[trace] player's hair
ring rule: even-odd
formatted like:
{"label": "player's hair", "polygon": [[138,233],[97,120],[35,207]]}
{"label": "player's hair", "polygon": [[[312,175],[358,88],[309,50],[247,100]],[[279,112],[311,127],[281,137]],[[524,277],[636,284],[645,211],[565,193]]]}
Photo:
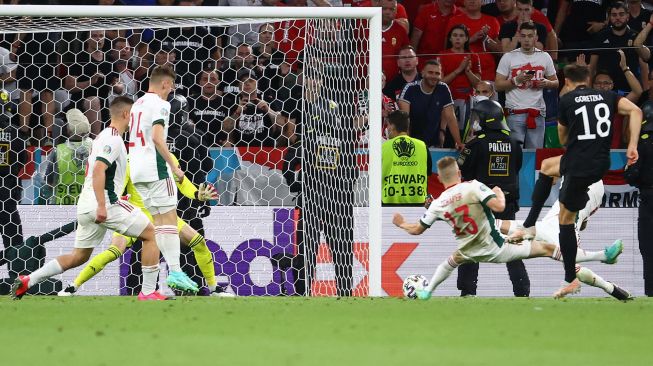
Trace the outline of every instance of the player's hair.
{"label": "player's hair", "polygon": [[173,82],[176,78],[176,75],[174,71],[171,66],[167,65],[161,65],[155,67],[150,77],[150,84],[154,84],[163,81],[164,78],[170,78]]}
{"label": "player's hair", "polygon": [[569,80],[576,83],[580,83],[585,82],[589,79],[590,71],[588,66],[572,64],[565,66],[564,71],[564,77]]}
{"label": "player's hair", "polygon": [[520,31],[523,30],[533,30],[537,35],[537,28],[534,22],[532,21],[526,21],[528,22],[523,22],[520,27]]}
{"label": "player's hair", "polygon": [[408,132],[410,124],[409,114],[404,111],[397,110],[392,112],[388,116],[388,123],[394,126],[397,132]]}
{"label": "player's hair", "polygon": [[122,109],[127,107],[131,108],[134,102],[131,98],[124,96],[118,96],[111,102],[110,107],[110,114],[113,116],[117,116],[122,110]]}
{"label": "player's hair", "polygon": [[428,65],[431,65],[440,67],[441,65],[440,61],[436,59],[431,59],[433,60],[428,60],[424,65],[424,67]]}
{"label": "player's hair", "polygon": [[518,3],[525,5],[531,5],[532,7],[533,3],[533,0],[517,0],[517,4]]}
{"label": "player's hair", "polygon": [[608,15],[609,15],[612,9],[623,10],[625,10],[626,13],[629,13],[629,11],[628,7],[624,2],[620,1],[614,1],[616,2],[612,2],[608,7],[606,11]]}
{"label": "player's hair", "polygon": [[452,180],[457,176],[458,170],[458,166],[456,160],[452,157],[448,156],[442,158],[438,160],[437,164],[438,174],[441,181],[446,181],[448,182]]}

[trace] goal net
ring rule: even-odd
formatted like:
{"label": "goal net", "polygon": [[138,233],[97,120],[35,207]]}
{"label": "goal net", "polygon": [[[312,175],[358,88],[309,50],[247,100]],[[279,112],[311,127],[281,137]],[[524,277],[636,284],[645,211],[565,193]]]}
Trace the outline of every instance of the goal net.
{"label": "goal net", "polygon": [[[168,145],[193,185],[211,183],[221,195],[217,201],[202,202],[179,194],[178,215],[188,227],[181,230],[183,270],[208,293],[207,283],[213,276],[226,291],[238,295],[380,296],[381,292],[380,197],[381,92],[380,9],[319,8],[199,7],[1,6],[0,10],[1,162],[3,173],[1,223],[4,245],[0,259],[0,293],[7,293],[15,276],[32,272],[53,258],[72,251],[75,240],[75,205],[84,181],[84,168],[92,140],[109,122],[108,106],[117,95],[137,99],[148,91],[148,76],[157,65],[172,65],[178,77],[169,99],[171,106]],[[92,254],[108,254],[105,267],[91,278],[82,277],[83,265],[32,288],[31,294],[55,294],[68,284],[84,280],[77,293],[88,295],[136,295],[141,287],[140,242],[110,247],[114,238],[108,233]],[[165,291],[166,264],[162,262],[159,286]],[[201,254],[204,240],[211,255]],[[203,236],[199,246],[192,229]]]}

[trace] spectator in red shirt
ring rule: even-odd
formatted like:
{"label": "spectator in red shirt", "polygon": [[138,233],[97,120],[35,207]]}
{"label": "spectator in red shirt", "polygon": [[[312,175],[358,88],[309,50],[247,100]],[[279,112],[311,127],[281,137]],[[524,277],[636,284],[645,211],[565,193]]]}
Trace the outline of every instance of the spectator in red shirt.
{"label": "spectator in red shirt", "polygon": [[469,33],[465,25],[461,24],[453,27],[449,32],[447,38],[447,47],[440,59],[443,76],[442,81],[448,84],[454,100],[465,100],[472,95],[474,85],[479,82],[481,73],[479,56],[470,52],[469,47]]}
{"label": "spectator in red shirt", "polygon": [[383,57],[382,66],[383,71],[387,78],[392,79],[398,74],[398,68],[396,58],[401,48],[409,44],[409,39],[403,27],[394,20],[396,14],[397,4],[397,0],[381,0],[382,10],[382,22],[383,26],[382,41],[382,53]]}
{"label": "spectator in red shirt", "polygon": [[446,28],[447,33],[455,26],[461,24],[465,25],[471,35],[469,40],[470,50],[479,55],[481,62],[481,75],[483,80],[495,80],[496,61],[492,53],[486,52],[501,52],[501,45],[497,40],[500,26],[496,18],[481,13],[481,0],[464,0],[464,13],[453,16],[449,21]]}
{"label": "spectator in red shirt", "polygon": [[452,17],[461,13],[460,9],[454,5],[454,0],[434,0],[429,4],[422,6],[419,13],[416,18],[411,36],[411,45],[417,50],[422,66],[427,61],[434,58],[444,50],[446,42],[445,33],[441,30],[446,27],[449,21]]}
{"label": "spectator in red shirt", "polygon": [[548,51],[551,55],[553,60],[557,60],[557,55],[558,45],[556,33],[549,20],[541,11],[534,8],[533,4],[533,0],[497,0],[497,4],[500,14],[497,18],[501,26],[508,22],[515,21],[519,24],[532,20],[534,23],[543,25],[546,29],[546,37],[540,37],[540,39],[546,38],[545,44],[543,41],[544,49]]}
{"label": "spectator in red shirt", "polygon": [[[381,7],[381,0],[343,0],[343,6],[360,7]],[[405,30],[407,34],[409,31],[410,27],[407,14],[405,7],[401,4],[397,4],[397,13],[395,17],[395,21],[401,25]]]}
{"label": "spectator in red shirt", "polygon": [[403,7],[405,7],[409,23],[413,23],[418,15],[418,13],[422,11],[422,7],[434,1],[432,0],[414,0],[410,1],[404,1]]}

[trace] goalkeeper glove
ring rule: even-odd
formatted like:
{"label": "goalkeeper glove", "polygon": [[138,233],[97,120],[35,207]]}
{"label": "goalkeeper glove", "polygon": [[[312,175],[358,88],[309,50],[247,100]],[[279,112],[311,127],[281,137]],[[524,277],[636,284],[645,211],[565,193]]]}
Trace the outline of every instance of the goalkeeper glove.
{"label": "goalkeeper glove", "polygon": [[219,196],[212,184],[207,183],[203,183],[201,184],[200,184],[197,192],[196,193],[196,198],[200,201],[218,200]]}

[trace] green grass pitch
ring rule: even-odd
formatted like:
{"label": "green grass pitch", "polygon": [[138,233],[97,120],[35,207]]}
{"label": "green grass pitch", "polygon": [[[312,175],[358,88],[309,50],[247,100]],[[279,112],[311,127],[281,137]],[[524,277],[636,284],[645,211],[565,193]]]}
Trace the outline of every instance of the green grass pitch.
{"label": "green grass pitch", "polygon": [[612,299],[587,299],[575,298],[559,301],[547,299],[434,298],[428,301],[413,301],[390,298],[239,298],[229,299],[185,297],[173,301],[140,303],[131,297],[80,297],[66,298],[29,296],[15,302],[6,297],[0,299],[0,365],[13,366],[34,365],[57,366],[200,365],[534,365],[653,365],[653,300],[639,298],[629,303],[622,303]]}

